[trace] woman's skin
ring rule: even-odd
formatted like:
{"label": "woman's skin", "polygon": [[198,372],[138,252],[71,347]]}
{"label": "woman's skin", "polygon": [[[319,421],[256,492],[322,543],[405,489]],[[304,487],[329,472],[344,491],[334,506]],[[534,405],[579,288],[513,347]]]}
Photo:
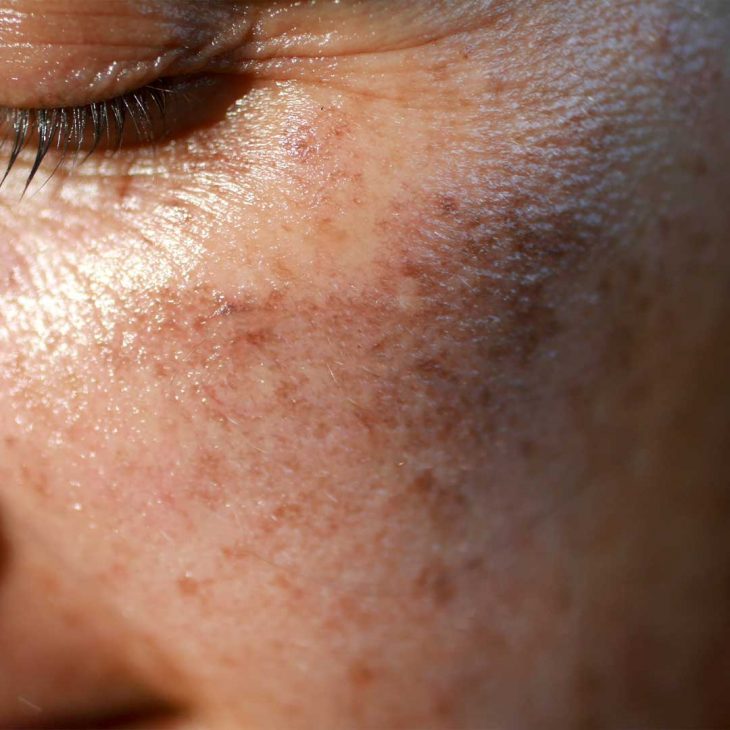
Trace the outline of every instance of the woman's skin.
{"label": "woman's skin", "polygon": [[172,140],[67,162],[43,185],[56,163],[52,157],[21,200],[33,153],[24,154],[4,185],[0,206],[0,728],[117,726],[136,718],[141,728],[411,728],[722,727],[730,724],[730,491],[730,295],[730,4],[722,0],[441,0],[323,0],[315,3],[74,0],[0,1],[0,105],[78,105],[122,94],[165,75],[212,74],[173,115]]}

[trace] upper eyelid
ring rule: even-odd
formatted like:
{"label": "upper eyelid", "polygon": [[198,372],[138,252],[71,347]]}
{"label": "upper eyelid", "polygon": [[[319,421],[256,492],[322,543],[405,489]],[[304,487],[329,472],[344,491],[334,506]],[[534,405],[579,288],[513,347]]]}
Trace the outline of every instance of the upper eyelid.
{"label": "upper eyelid", "polygon": [[[252,10],[234,12],[235,3],[218,3],[216,13],[198,13],[198,21],[168,18],[161,12],[154,20],[146,16],[139,16],[148,23],[139,24],[140,17],[103,14],[77,17],[70,13],[56,13],[57,28],[46,27],[36,18],[29,22],[25,31],[18,31],[16,20],[0,13],[0,106],[30,108],[82,105],[115,97],[144,86],[164,76],[188,75],[202,72],[220,56],[241,46],[257,16]],[[162,8],[170,6],[170,0],[152,0]],[[125,0],[124,5],[134,4],[137,0]],[[186,0],[188,6],[196,5],[195,0]],[[122,19],[112,24],[109,17]],[[89,0],[75,0],[88,5]]]}
{"label": "upper eyelid", "polygon": [[[153,82],[156,78],[207,72],[234,73],[258,73],[260,63],[272,61],[293,67],[301,59],[335,59],[350,55],[400,49],[441,38],[475,23],[482,24],[494,8],[508,4],[515,0],[500,0],[479,11],[484,2],[468,2],[438,3],[439,10],[432,10],[434,4],[425,0],[378,2],[343,2],[323,0],[315,3],[274,0],[148,0],[143,4],[136,0],[3,0],[48,13],[56,7],[55,19],[63,19],[66,8],[85,7],[88,13],[77,18],[68,10],[67,34],[44,31],[35,41],[48,43],[40,54],[32,46],[26,49],[11,45],[18,43],[17,28],[3,26],[3,16],[0,11],[0,105],[29,108],[85,104],[111,98]],[[102,37],[83,31],[84,22],[104,28]],[[66,70],[59,80],[59,64]],[[140,14],[139,7],[153,10]],[[105,10],[104,2],[116,13]]]}

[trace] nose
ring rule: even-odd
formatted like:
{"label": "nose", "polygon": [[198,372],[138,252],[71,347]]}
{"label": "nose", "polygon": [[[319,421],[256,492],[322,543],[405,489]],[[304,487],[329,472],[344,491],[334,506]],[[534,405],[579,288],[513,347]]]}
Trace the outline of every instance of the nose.
{"label": "nose", "polygon": [[130,637],[122,619],[100,604],[89,588],[43,546],[42,537],[29,525],[13,519],[5,512],[0,529],[0,730],[55,728],[74,730],[89,728],[153,727],[160,723],[173,726],[182,710],[153,688],[146,675],[147,667],[130,659]]}

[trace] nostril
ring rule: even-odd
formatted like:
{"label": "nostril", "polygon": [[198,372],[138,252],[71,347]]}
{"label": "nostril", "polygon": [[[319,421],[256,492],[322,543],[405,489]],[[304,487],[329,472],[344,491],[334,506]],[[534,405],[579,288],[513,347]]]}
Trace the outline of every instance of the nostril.
{"label": "nostril", "polygon": [[0,542],[3,573],[0,577],[0,730],[92,730],[188,727],[188,710],[182,690],[167,681],[169,671],[167,659],[159,654],[148,636],[141,636],[97,596],[95,585],[74,574],[60,556],[50,550],[36,524],[19,511],[19,517],[8,511],[0,515]]}

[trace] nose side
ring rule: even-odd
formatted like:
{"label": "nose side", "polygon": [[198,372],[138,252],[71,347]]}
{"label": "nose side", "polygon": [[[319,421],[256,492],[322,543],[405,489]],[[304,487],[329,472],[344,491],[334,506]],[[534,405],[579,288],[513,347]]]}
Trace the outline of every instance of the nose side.
{"label": "nose side", "polygon": [[100,604],[92,590],[47,549],[34,527],[20,520],[14,520],[6,510],[0,544],[2,568],[0,575],[0,729],[55,727],[74,728],[108,728],[135,725],[147,726],[179,716],[180,709],[147,681],[145,667],[137,666],[138,656],[145,656],[145,647],[135,647],[135,639],[123,619]]}

